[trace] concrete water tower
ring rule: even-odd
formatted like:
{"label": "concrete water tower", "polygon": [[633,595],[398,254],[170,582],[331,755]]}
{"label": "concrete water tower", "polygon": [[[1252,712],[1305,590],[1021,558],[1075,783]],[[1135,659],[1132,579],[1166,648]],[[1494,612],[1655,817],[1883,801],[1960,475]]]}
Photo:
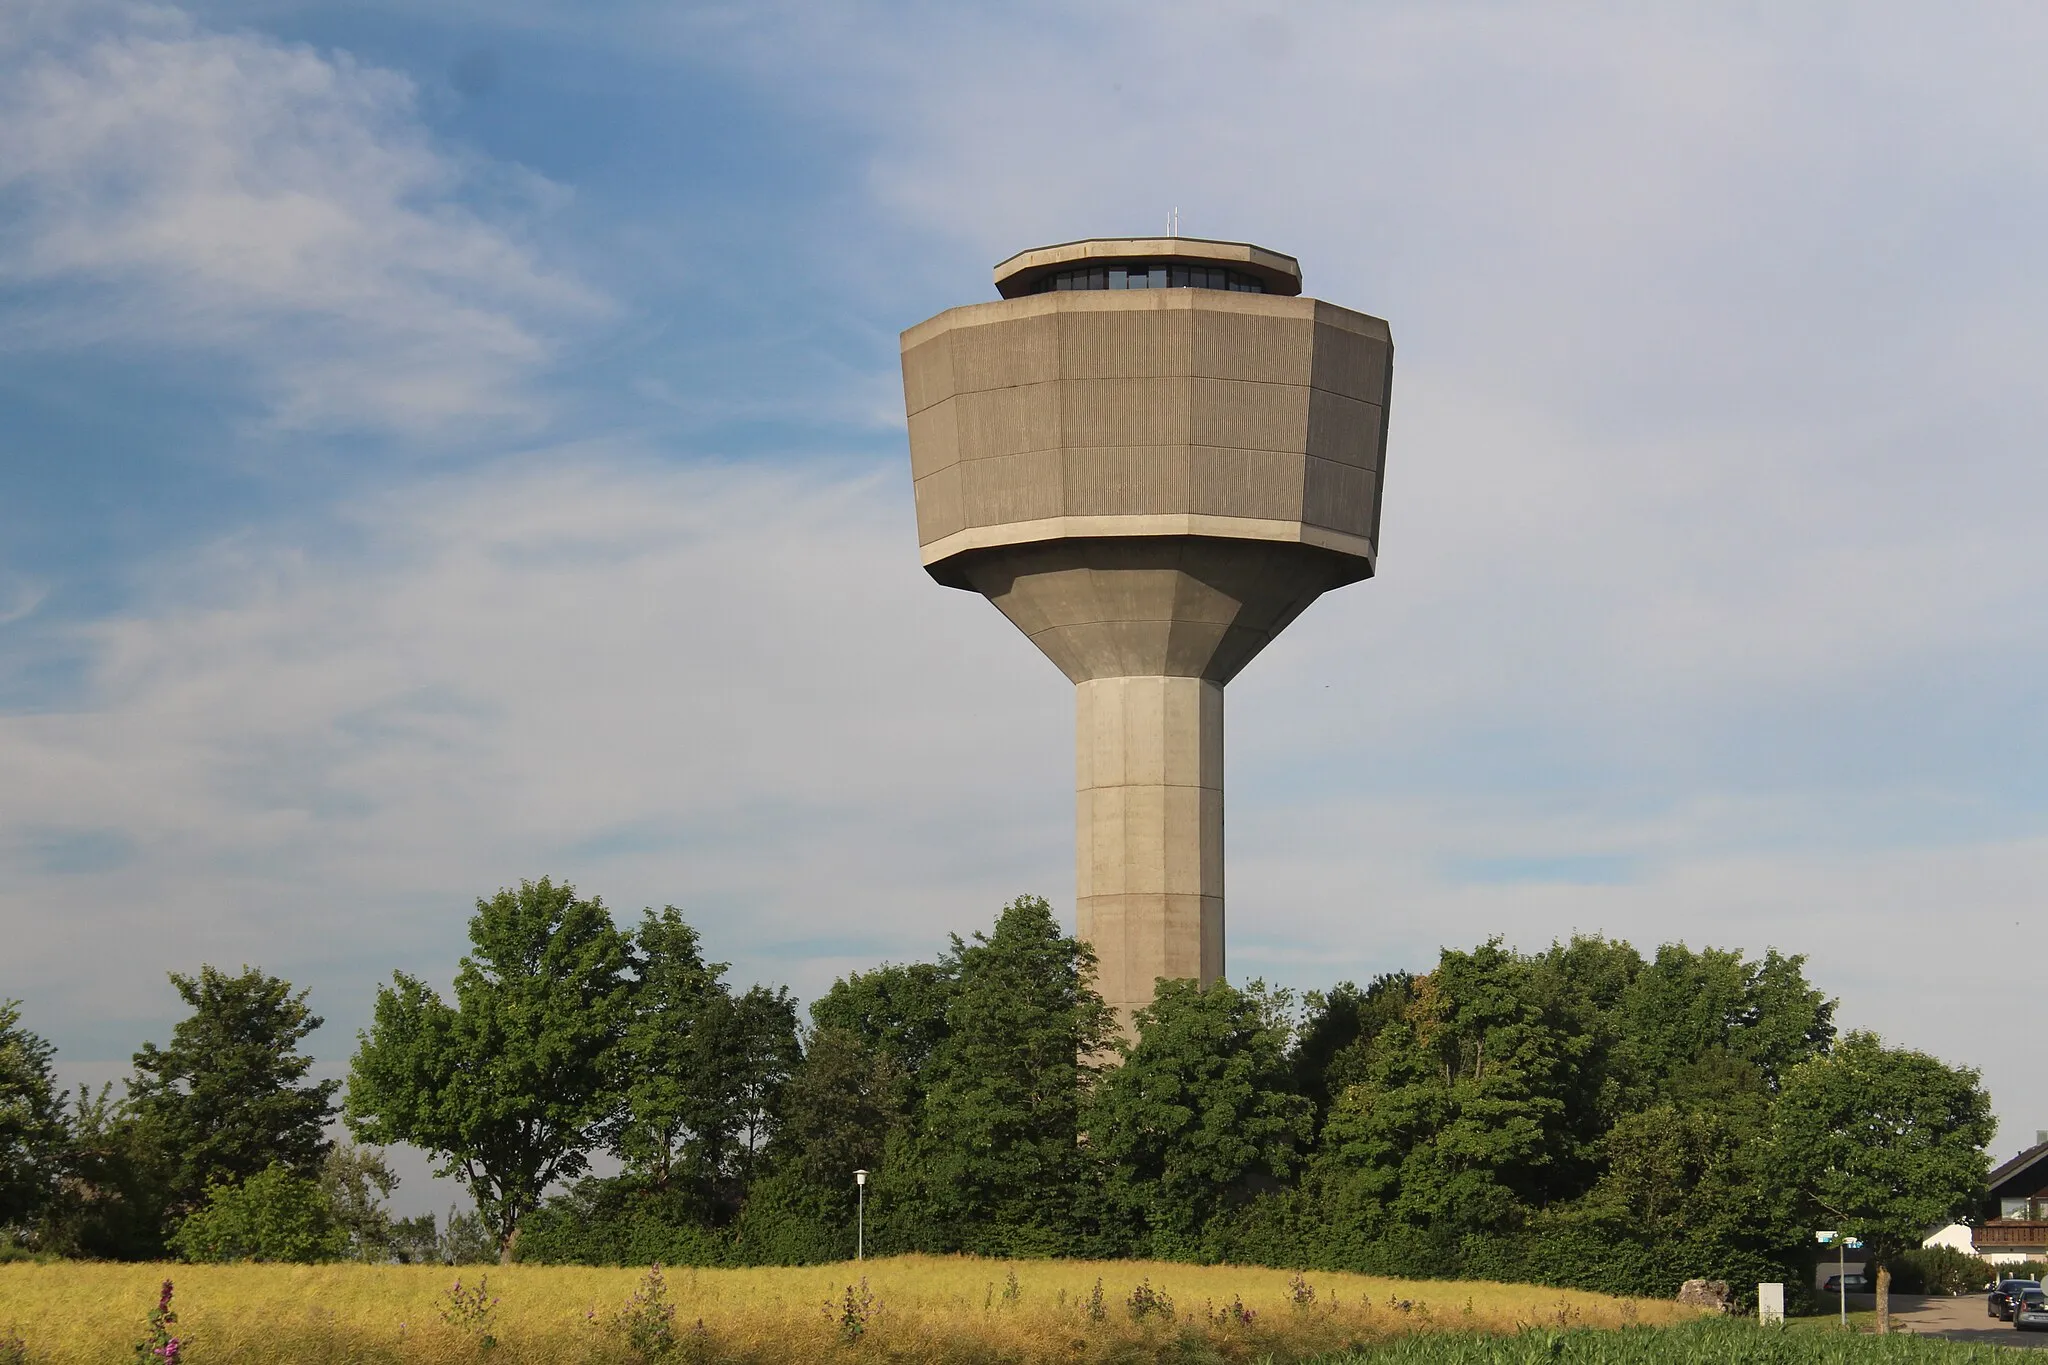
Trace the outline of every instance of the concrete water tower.
{"label": "concrete water tower", "polygon": [[1323,592],[1373,575],[1393,349],[1385,321],[1301,295],[1301,270],[1293,258],[1247,244],[1175,238],[1088,240],[1022,252],[994,268],[1000,300],[953,308],[902,333],[901,349],[921,562],[939,584],[982,593],[1077,685],[1077,932],[1099,955],[1098,989],[1126,1026],[1163,976],[1211,983],[1224,973],[1223,687]]}

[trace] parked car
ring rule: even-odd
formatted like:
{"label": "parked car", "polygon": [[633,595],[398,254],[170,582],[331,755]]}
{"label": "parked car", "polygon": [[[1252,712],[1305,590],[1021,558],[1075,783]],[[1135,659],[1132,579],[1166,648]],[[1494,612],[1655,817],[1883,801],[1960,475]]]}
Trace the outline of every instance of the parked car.
{"label": "parked car", "polygon": [[[1846,1293],[1874,1293],[1874,1282],[1863,1273],[1851,1273],[1846,1276]],[[1829,1275],[1822,1286],[1823,1293],[1836,1294],[1844,1292],[1844,1277],[1840,1275]]]}
{"label": "parked car", "polygon": [[2040,1291],[2042,1287],[2037,1280],[2006,1279],[1998,1282],[1989,1292],[1987,1299],[1987,1315],[2004,1321],[2013,1321],[2015,1307],[2021,1294],[2027,1290]]}
{"label": "parked car", "polygon": [[2021,1331],[2041,1329],[2048,1330],[2048,1294],[2038,1287],[2023,1289],[2016,1297],[2012,1320],[2014,1328]]}

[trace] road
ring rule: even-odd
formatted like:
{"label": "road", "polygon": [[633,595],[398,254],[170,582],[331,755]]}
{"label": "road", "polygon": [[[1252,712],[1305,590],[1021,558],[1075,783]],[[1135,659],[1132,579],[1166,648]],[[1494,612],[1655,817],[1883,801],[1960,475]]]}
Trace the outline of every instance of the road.
{"label": "road", "polygon": [[[1956,1297],[1893,1294],[1891,1298],[1894,1330],[1908,1330],[1917,1335],[2006,1346],[2048,1348],[2048,1332],[2017,1332],[2011,1325],[1987,1316],[1985,1294],[1980,1292]],[[1875,1312],[1875,1296],[1851,1294],[1848,1301],[1852,1314]]]}

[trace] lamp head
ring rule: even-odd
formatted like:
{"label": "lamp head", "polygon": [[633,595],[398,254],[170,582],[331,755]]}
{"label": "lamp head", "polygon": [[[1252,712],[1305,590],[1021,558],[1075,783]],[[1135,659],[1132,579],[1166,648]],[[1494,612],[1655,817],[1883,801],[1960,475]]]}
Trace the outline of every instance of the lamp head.
{"label": "lamp head", "polygon": [[858,1169],[855,1173],[857,1185],[865,1186],[869,1172],[864,1169]]}

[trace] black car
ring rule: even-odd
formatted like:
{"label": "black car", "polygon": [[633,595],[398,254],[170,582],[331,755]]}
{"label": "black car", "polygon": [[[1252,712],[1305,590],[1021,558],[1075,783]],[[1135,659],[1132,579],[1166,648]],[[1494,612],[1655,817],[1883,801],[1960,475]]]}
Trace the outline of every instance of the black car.
{"label": "black car", "polygon": [[2042,1286],[2038,1281],[2015,1279],[2001,1280],[1990,1290],[1987,1299],[1987,1315],[2003,1321],[2012,1321],[2016,1307],[2021,1295],[2029,1289],[2040,1293]]}
{"label": "black car", "polygon": [[[1874,1284],[1866,1275],[1859,1273],[1851,1273],[1846,1276],[1846,1293],[1868,1293],[1874,1291]],[[1824,1293],[1837,1294],[1844,1291],[1844,1275],[1829,1275],[1821,1288]]]}

